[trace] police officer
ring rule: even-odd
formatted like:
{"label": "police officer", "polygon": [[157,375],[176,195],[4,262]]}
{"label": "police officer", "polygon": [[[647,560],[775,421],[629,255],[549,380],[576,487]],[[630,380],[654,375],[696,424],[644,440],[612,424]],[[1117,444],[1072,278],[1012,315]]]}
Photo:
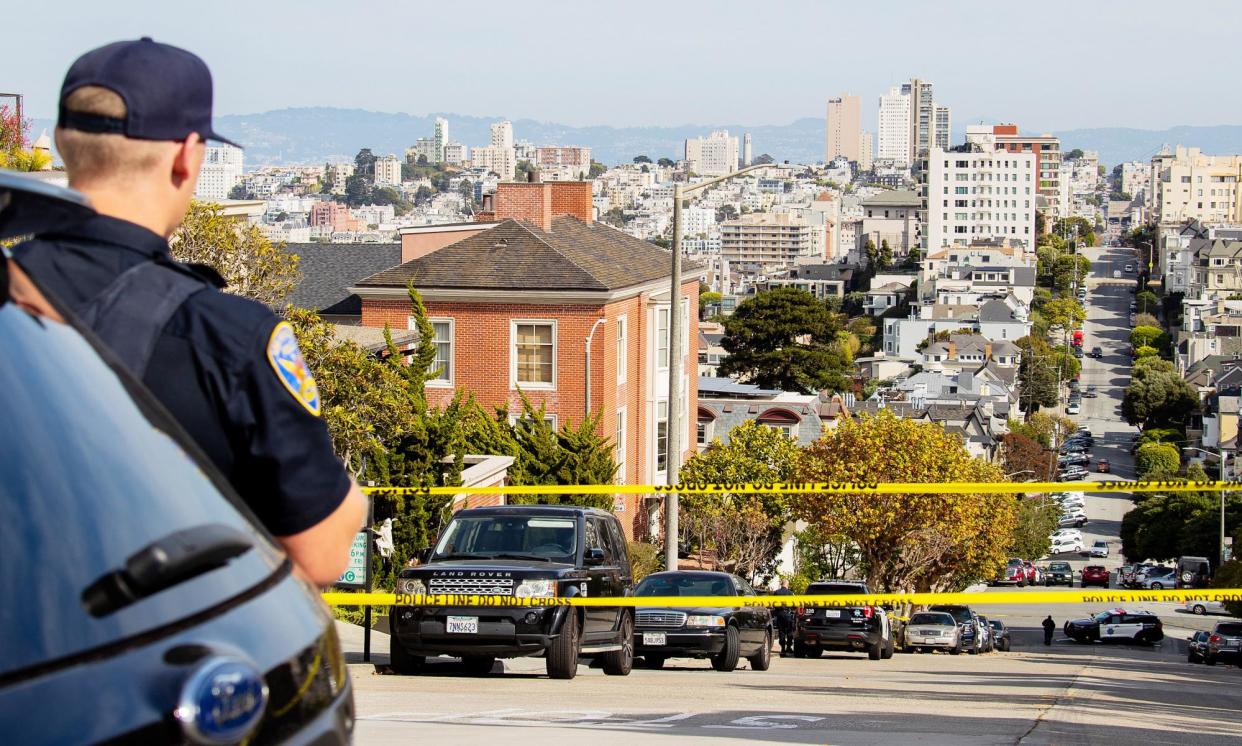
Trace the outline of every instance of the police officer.
{"label": "police officer", "polygon": [[[786,657],[793,653],[793,637],[794,615],[793,610],[787,606],[777,607],[776,614],[776,622],[781,653],[781,657]],[[793,595],[787,580],[783,579],[780,582],[780,588],[773,594],[777,596],[789,596]]]}
{"label": "police officer", "polygon": [[212,130],[212,80],[204,61],[187,51],[145,39],[110,44],[82,55],[70,68],[62,85],[55,139],[72,187],[86,195],[98,212],[16,247],[13,257],[53,301],[79,318],[156,395],[221,471],[306,577],[322,586],[335,581],[346,565],[349,545],[365,517],[366,501],[334,454],[320,411],[319,393],[290,327],[260,303],[220,292],[224,281],[210,268],[182,265],[171,258],[168,239],[180,224],[195,190],[208,139],[229,143]]}
{"label": "police officer", "polygon": [[1052,645],[1053,636],[1056,628],[1056,624],[1051,615],[1048,615],[1042,623],[1042,626],[1044,630],[1044,643],[1047,647]]}

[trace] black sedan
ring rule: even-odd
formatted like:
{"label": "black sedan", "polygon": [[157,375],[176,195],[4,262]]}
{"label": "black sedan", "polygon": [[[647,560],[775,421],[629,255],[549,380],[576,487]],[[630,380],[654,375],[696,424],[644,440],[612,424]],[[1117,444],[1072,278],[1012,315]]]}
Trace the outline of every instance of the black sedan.
{"label": "black sedan", "polygon": [[[753,670],[768,670],[775,627],[771,610],[760,606],[726,607],[672,608],[640,607],[636,613],[634,641],[635,655],[642,657],[649,668],[660,668],[668,658],[708,658],[717,671],[733,671],[740,659],[748,660]],[[672,571],[652,574],[643,579],[635,589],[635,596],[655,597],[756,596],[755,591],[741,578],[724,572],[704,571]]]}
{"label": "black sedan", "polygon": [[1000,619],[988,619],[988,624],[991,629],[993,644],[996,651],[1007,652],[1011,649],[1011,641],[1010,630]]}

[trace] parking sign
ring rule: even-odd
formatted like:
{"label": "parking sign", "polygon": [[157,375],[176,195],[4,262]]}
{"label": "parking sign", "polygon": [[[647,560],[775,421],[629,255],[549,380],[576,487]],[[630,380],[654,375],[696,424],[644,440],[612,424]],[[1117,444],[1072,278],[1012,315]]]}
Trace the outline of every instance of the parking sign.
{"label": "parking sign", "polygon": [[367,586],[367,562],[368,548],[367,543],[369,539],[368,532],[364,530],[356,535],[350,548],[349,564],[335,585],[360,588]]}

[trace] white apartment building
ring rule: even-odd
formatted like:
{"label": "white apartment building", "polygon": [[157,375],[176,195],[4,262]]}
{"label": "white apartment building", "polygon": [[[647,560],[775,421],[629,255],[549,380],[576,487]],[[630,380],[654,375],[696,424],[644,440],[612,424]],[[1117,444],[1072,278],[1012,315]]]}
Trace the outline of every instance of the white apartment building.
{"label": "white apartment building", "polygon": [[346,180],[355,173],[355,164],[352,162],[342,162],[344,163],[326,164],[325,169],[325,178],[331,185],[331,193],[340,195],[345,193]]}
{"label": "white apartment building", "polygon": [[242,179],[243,169],[243,151],[239,148],[226,144],[207,146],[195,194],[195,197],[202,200],[220,200],[227,199],[230,192]]}
{"label": "white apartment building", "polygon": [[1198,148],[1178,146],[1172,154],[1166,151],[1153,156],[1151,163],[1152,177],[1152,216],[1157,223],[1180,223],[1192,218],[1207,223],[1242,223],[1242,189],[1238,189],[1242,176],[1242,155],[1203,155]]}
{"label": "white apartment building", "polygon": [[860,121],[860,102],[858,96],[846,94],[839,97],[830,99],[827,104],[827,129],[825,162],[827,163],[840,156],[854,162],[860,161],[861,130]]}
{"label": "white apartment building", "polygon": [[435,142],[433,138],[418,138],[413,146],[407,149],[405,154],[408,161],[412,163],[418,163],[420,158],[425,158],[426,162],[431,163],[436,162],[436,153]]}
{"label": "white apartment building", "polygon": [[682,215],[683,237],[690,236],[706,235],[716,230],[716,224],[715,209],[699,206],[692,206],[683,210]]}
{"label": "white apartment building", "polygon": [[815,239],[812,234],[815,230],[824,231],[824,226],[810,226],[804,219],[789,213],[751,213],[721,224],[721,252],[723,259],[736,269],[745,273],[757,273],[770,266],[778,266],[793,263],[798,257],[814,255],[816,246],[823,246],[823,242]]}
{"label": "white apartment building", "polygon": [[508,120],[491,124],[491,137],[489,146],[473,148],[471,152],[471,165],[475,168],[483,168],[490,172],[494,172],[502,179],[513,179],[516,173],[516,155],[513,138],[512,124]]}
{"label": "white apartment building", "polygon": [[702,176],[717,176],[727,174],[737,169],[739,158],[739,146],[737,137],[731,137],[727,130],[714,131],[707,137],[690,138],[685,141],[685,158],[691,171]]}
{"label": "white apartment building", "polygon": [[995,151],[993,146],[974,146],[971,152],[946,151],[934,147],[927,160],[928,175],[925,196],[926,226],[923,232],[925,249],[933,251],[946,246],[966,246],[981,240],[1004,239],[1024,248],[1033,247],[1035,238],[1035,215],[1038,196],[1035,175],[1036,156],[1032,153]]}
{"label": "white apartment building", "polygon": [[541,173],[541,179],[552,180],[554,178],[545,178],[545,174],[556,174],[560,180],[583,179],[589,174],[592,160],[592,155],[590,147],[574,146],[545,146],[536,148],[533,164],[539,168]]}
{"label": "white apartment building", "polygon": [[448,165],[459,166],[466,166],[470,161],[470,153],[469,149],[461,143],[453,142],[445,143],[444,150],[444,163]]}
{"label": "white apartment building", "polygon": [[400,186],[402,179],[402,162],[394,153],[375,159],[375,186]]}
{"label": "white apartment building", "polygon": [[933,146],[946,150],[950,148],[951,132],[951,107],[933,104],[933,118],[931,139]]}
{"label": "white apartment building", "polygon": [[1150,194],[1151,170],[1151,164],[1139,161],[1121,163],[1120,190],[1134,198],[1143,197],[1147,203],[1146,197]]}
{"label": "white apartment building", "polygon": [[432,137],[433,157],[428,159],[436,163],[442,163],[446,161],[445,152],[445,147],[449,141],[449,124],[446,118],[437,117],[434,122],[433,139]]}
{"label": "white apartment building", "polygon": [[909,167],[910,139],[910,98],[908,94],[903,94],[900,86],[893,86],[886,95],[880,96],[878,127],[878,159],[891,162],[899,167]]}

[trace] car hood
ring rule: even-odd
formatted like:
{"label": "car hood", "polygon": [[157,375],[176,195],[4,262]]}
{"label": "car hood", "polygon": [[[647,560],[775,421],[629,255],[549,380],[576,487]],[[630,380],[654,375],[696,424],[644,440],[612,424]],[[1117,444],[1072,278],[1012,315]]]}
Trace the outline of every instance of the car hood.
{"label": "car hood", "polygon": [[682,612],[688,615],[718,615],[727,616],[735,611],[739,607],[697,607],[689,608],[679,607],[675,608],[671,607],[647,607],[645,606],[640,608],[643,611],[651,611],[663,613],[671,613]]}
{"label": "car hood", "polygon": [[526,560],[480,559],[474,560],[435,561],[413,568],[405,573],[404,577],[448,577],[456,575],[471,576],[489,572],[502,573],[519,573],[523,575],[538,573],[560,575],[570,574],[576,569],[573,565],[566,563]]}
{"label": "car hood", "polygon": [[1098,624],[1093,618],[1081,618],[1067,621],[1066,626],[1090,626]]}

